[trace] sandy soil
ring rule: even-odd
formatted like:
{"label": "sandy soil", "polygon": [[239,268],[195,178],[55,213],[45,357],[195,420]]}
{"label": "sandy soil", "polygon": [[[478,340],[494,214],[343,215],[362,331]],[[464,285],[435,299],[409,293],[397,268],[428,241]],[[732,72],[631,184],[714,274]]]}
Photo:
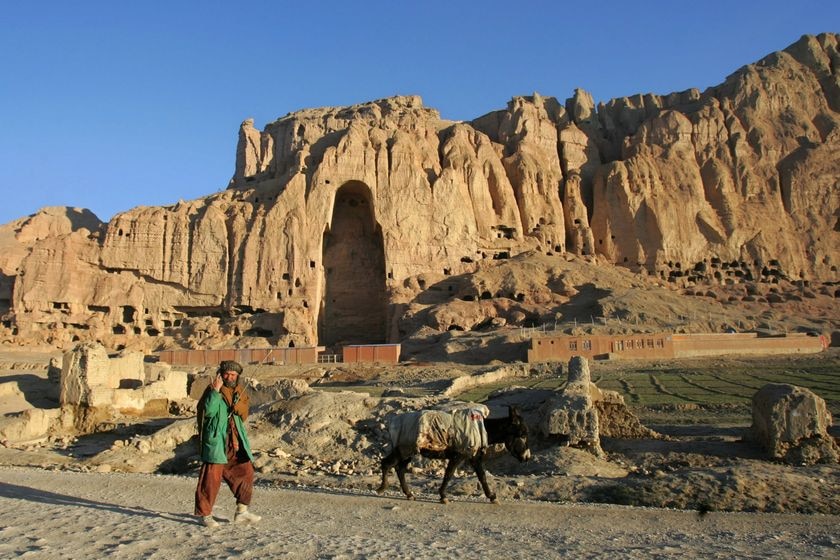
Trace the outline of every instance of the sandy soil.
{"label": "sandy soil", "polygon": [[432,501],[409,501],[363,493],[258,487],[252,509],[265,517],[256,526],[239,526],[228,522],[234,508],[229,492],[222,490],[215,512],[222,525],[214,531],[198,525],[190,514],[194,478],[132,474],[99,474],[4,468],[0,472],[0,557],[67,559],[100,557],[166,559],[245,557],[250,558],[439,558],[467,554],[471,557],[548,558],[570,557],[583,558],[837,558],[840,540],[836,530],[840,516],[727,513],[712,512],[702,517],[694,512],[601,505],[569,505],[516,501],[496,505],[459,499],[445,506]]}
{"label": "sandy soil", "polygon": [[[191,516],[195,466],[188,442],[174,456],[171,447],[140,452],[138,443],[156,429],[192,428],[192,419],[141,422],[145,431],[126,423],[109,432],[0,448],[0,514],[0,558],[83,558],[107,555],[119,558],[436,558],[467,553],[475,557],[692,558],[836,558],[840,552],[840,469],[839,465],[788,466],[766,461],[759,449],[742,439],[741,428],[709,425],[656,426],[669,432],[669,439],[603,440],[604,458],[582,450],[535,442],[533,460],[524,465],[503,454],[489,463],[490,479],[503,503],[492,506],[481,496],[471,472],[461,471],[450,487],[451,504],[439,505],[436,493],[442,464],[417,460],[409,479],[419,499],[411,503],[400,495],[395,482],[383,497],[372,492],[378,481],[377,425],[389,401],[356,393],[316,391],[308,397],[272,405],[255,415],[250,427],[257,456],[258,485],[252,510],[265,517],[257,527],[228,524],[234,509],[230,493],[223,488],[215,512],[222,524],[218,530],[205,529]],[[44,367],[54,352],[18,352],[0,357],[0,405],[9,411],[55,403]],[[451,374],[444,368],[428,367],[393,370],[381,380],[389,386],[419,381],[431,388]],[[150,472],[164,464],[181,475],[168,476],[116,471],[131,470]],[[592,503],[597,501],[664,507],[633,507]],[[254,370],[253,374],[267,378],[274,372]]]}

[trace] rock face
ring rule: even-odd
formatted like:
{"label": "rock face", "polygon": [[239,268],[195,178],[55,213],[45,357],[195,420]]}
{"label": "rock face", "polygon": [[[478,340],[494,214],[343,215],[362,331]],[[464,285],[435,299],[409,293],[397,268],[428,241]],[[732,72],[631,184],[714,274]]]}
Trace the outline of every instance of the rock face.
{"label": "rock face", "polygon": [[514,97],[506,108],[469,122],[447,122],[417,97],[396,97],[349,107],[304,110],[284,116],[258,131],[250,119],[240,125],[235,171],[228,190],[170,207],[139,207],[117,215],[107,225],[53,230],[9,223],[0,234],[16,238],[15,258],[0,261],[0,310],[6,330],[58,344],[95,339],[111,346],[153,347],[156,336],[168,334],[183,346],[207,346],[227,337],[249,343],[306,346],[400,341],[401,319],[416,295],[433,287],[446,290],[449,279],[524,252],[597,254],[607,262],[671,279],[689,272],[700,276],[717,274],[706,263],[736,263],[739,274],[757,278],[771,274],[814,280],[836,280],[840,195],[840,97],[838,35],[810,36],[741,70],[710,90],[614,99],[596,107],[590,95],[579,89],[564,104],[549,96]]}
{"label": "rock face", "polygon": [[773,458],[796,464],[811,464],[819,462],[837,462],[840,457],[840,450],[828,432],[833,420],[824,400],[808,389],[788,384],[767,384],[753,396],[752,403],[753,422],[751,430],[757,442],[763,446]]}

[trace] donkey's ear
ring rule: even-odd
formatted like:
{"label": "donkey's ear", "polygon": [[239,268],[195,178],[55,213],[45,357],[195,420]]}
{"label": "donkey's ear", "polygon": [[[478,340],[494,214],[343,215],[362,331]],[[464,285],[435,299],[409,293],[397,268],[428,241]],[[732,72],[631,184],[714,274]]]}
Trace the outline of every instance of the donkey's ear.
{"label": "donkey's ear", "polygon": [[519,411],[518,407],[510,405],[508,408],[509,408],[509,417],[512,418],[517,418],[521,417],[520,411]]}

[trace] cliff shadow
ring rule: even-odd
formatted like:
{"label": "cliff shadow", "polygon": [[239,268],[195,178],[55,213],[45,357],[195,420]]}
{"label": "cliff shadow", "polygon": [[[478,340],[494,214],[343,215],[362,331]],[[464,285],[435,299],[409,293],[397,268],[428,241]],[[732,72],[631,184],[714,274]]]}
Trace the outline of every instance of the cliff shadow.
{"label": "cliff shadow", "polygon": [[588,283],[577,287],[578,293],[571,298],[569,302],[554,309],[561,314],[564,322],[575,321],[579,323],[590,323],[595,321],[595,319],[603,315],[603,308],[600,303],[600,299],[605,297],[611,295],[611,291],[605,289],[599,288],[592,283]]}
{"label": "cliff shadow", "polygon": [[414,298],[414,302],[424,305],[434,305],[446,303],[458,298],[464,299],[461,289],[471,275],[469,274],[459,274],[461,275],[451,276],[437,282],[427,285],[423,278],[418,279],[419,287],[423,290]]}
{"label": "cliff shadow", "polygon": [[112,512],[125,515],[169,519],[167,520],[195,523],[195,517],[188,514],[165,512],[157,512],[142,507],[118,505],[114,503],[102,502],[64,494],[57,493],[32,487],[12,484],[1,484],[0,489],[0,497],[16,500],[40,503],[50,505],[75,508],[82,507]]}

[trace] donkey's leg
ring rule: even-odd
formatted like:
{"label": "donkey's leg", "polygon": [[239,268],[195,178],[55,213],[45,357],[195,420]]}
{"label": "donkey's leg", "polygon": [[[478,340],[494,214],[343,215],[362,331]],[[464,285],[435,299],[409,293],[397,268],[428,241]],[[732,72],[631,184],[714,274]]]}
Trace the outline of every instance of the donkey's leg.
{"label": "donkey's leg", "polygon": [[445,493],[446,488],[453,475],[456,468],[460,465],[464,458],[461,454],[449,456],[442,483],[439,490],[440,502],[444,504],[448,503]]}
{"label": "donkey's leg", "polygon": [[486,478],[486,472],[483,465],[484,454],[480,453],[472,458],[470,462],[478,478],[486,497],[493,503],[499,503],[496,495],[490,488]]}
{"label": "donkey's leg", "polygon": [[388,477],[389,471],[397,465],[400,458],[397,450],[395,448],[390,454],[383,458],[381,462],[382,476],[381,484],[375,491],[380,494],[384,492],[388,484]]}
{"label": "donkey's leg", "polygon": [[408,500],[413,500],[414,496],[409,488],[405,477],[407,469],[411,461],[412,457],[411,456],[399,460],[395,470],[400,483],[401,488]]}

